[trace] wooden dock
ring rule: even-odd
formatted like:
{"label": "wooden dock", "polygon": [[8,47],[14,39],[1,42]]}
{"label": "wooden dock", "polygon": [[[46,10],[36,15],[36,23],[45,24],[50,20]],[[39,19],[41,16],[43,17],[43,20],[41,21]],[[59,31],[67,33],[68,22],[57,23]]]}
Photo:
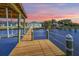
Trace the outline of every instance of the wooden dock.
{"label": "wooden dock", "polygon": [[16,46],[10,54],[12,56],[62,56],[66,54],[62,51],[55,45],[49,40],[48,39],[44,40],[31,40],[30,42],[30,37],[32,36],[27,36],[27,34],[31,34],[31,30],[33,29],[29,29],[28,33],[24,36],[23,41],[22,40],[21,44],[17,44]]}
{"label": "wooden dock", "polygon": [[31,41],[32,39],[31,35],[32,37],[32,28],[30,28],[27,33],[23,36],[22,41]]}

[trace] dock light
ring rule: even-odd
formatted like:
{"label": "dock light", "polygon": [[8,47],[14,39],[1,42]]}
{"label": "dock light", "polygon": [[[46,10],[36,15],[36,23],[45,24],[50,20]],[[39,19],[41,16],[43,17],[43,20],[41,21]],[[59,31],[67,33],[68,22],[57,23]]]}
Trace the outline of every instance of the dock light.
{"label": "dock light", "polygon": [[73,38],[69,33],[66,37],[66,56],[73,56]]}

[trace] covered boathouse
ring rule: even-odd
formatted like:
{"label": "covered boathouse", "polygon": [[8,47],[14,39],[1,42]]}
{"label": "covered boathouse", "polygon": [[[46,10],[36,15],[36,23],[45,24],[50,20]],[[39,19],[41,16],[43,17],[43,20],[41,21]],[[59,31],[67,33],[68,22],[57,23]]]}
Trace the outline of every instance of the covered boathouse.
{"label": "covered boathouse", "polygon": [[[11,45],[14,43],[11,44],[9,44],[7,43],[5,47],[4,48],[4,44],[0,49],[3,49],[2,52],[3,50],[2,54],[0,54],[1,55],[5,55],[16,56],[56,56],[65,55],[65,53],[61,50],[54,44],[50,41],[48,37],[46,39],[42,40],[43,39],[35,40],[34,39],[34,31],[32,27],[28,29],[27,33],[26,31],[26,27],[25,20],[27,18],[23,8],[21,4],[17,3],[13,4],[15,3],[3,3],[5,4],[0,4],[0,18],[5,18],[5,19],[7,23],[7,25],[5,29],[7,30],[7,35],[8,39],[10,36],[9,31],[10,29],[8,20],[9,18],[13,19],[11,18],[16,18],[17,20],[17,24],[18,26],[14,28],[17,28],[18,29],[17,38],[17,42],[18,40],[17,45],[16,43],[14,47],[8,45]],[[22,38],[21,39],[20,27],[21,29],[20,24],[21,20],[23,20],[23,27],[22,25],[23,31],[24,33]],[[12,40],[9,40],[8,41],[9,43],[12,43],[10,42],[9,42],[9,41],[11,41]],[[2,31],[4,28],[1,28]],[[5,37],[6,41],[8,40],[6,38]],[[6,42],[2,43],[5,44],[5,43]],[[10,52],[5,52],[8,51]],[[11,29],[13,29],[12,27]],[[0,51],[1,53],[1,50]],[[6,54],[7,53],[9,54]]]}

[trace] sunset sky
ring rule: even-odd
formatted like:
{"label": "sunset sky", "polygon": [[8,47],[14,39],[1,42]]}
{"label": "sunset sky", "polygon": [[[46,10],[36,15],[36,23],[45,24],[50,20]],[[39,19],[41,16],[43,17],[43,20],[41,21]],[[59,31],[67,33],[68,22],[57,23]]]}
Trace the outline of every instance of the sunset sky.
{"label": "sunset sky", "polygon": [[72,19],[73,22],[79,23],[79,4],[77,3],[68,3],[70,4],[66,3],[26,3],[21,5],[23,6],[25,11],[28,18],[27,17],[27,21],[44,21],[54,19],[59,20],[69,18],[67,19]]}

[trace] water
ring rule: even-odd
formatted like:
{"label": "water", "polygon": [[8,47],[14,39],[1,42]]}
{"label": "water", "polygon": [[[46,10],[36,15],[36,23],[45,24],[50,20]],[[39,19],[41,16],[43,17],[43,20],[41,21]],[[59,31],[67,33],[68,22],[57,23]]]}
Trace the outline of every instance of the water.
{"label": "water", "polygon": [[[16,29],[14,30],[9,30],[9,34],[15,36],[19,35],[18,34],[18,30]],[[4,36],[2,35],[7,36],[7,30],[0,30],[0,36]],[[20,29],[21,36],[22,35],[24,34],[23,29]]]}
{"label": "water", "polygon": [[33,39],[37,40],[38,39],[47,39],[47,35],[45,34],[47,34],[47,30],[41,29],[36,29],[34,30],[33,31]]}
{"label": "water", "polygon": [[73,36],[74,42],[73,41],[74,47],[74,56],[79,56],[79,30],[73,30],[75,29],[69,30],[63,30],[53,29],[55,30],[51,30],[49,33],[49,39],[62,50],[65,52],[65,43],[66,45],[65,41],[66,37],[67,34],[71,34]]}
{"label": "water", "polygon": [[[63,30],[53,29],[55,30],[51,30],[49,33],[49,40],[52,42],[57,46],[63,51],[65,52],[65,43],[66,45],[65,41],[66,37],[67,34],[71,34],[73,36],[74,42],[74,56],[79,56],[79,30],[77,29],[78,30],[71,29],[73,30]],[[18,37],[11,37],[9,38],[5,37],[7,38],[2,38],[0,37],[0,55],[3,56],[9,55],[12,50],[16,45],[18,41],[17,38]],[[41,29],[37,30],[33,30],[33,37],[35,40],[40,39],[47,39],[48,38],[47,35],[47,30]],[[8,35],[7,34],[6,30],[0,30],[0,36]],[[13,33],[15,35],[17,36],[18,31],[17,30],[13,30]],[[12,34],[11,32],[12,30],[10,30],[10,34]],[[22,32],[21,35],[23,35],[23,31],[20,32]],[[22,38],[22,37],[21,36],[21,38]]]}
{"label": "water", "polygon": [[[66,40],[64,39],[66,39],[66,35],[69,34],[71,34],[73,37],[74,43],[73,41],[74,46],[74,50],[73,53],[74,51],[74,56],[79,56],[79,30],[77,29],[78,30],[71,29],[73,30],[62,30],[54,29],[50,31],[49,32],[49,40],[55,44],[57,46],[64,52],[67,51],[65,49],[66,45],[65,47],[66,43],[65,44]],[[41,29],[37,30],[34,30],[33,33],[34,36],[33,36],[35,40],[38,39],[47,39],[46,32],[47,34],[47,30]]]}
{"label": "water", "polygon": [[[16,45],[18,43],[18,37],[17,37],[18,36],[18,30],[9,30],[10,37],[9,38],[7,37],[7,30],[0,30],[0,56],[8,56],[13,49]],[[23,29],[20,29],[21,32],[21,38],[22,38],[22,36],[24,33],[23,33]],[[13,34],[12,34],[13,33]],[[12,35],[12,36],[11,36]]]}
{"label": "water", "polygon": [[0,41],[0,56],[8,56],[12,50],[16,45],[18,41],[17,42],[17,37],[13,38],[2,38]]}

